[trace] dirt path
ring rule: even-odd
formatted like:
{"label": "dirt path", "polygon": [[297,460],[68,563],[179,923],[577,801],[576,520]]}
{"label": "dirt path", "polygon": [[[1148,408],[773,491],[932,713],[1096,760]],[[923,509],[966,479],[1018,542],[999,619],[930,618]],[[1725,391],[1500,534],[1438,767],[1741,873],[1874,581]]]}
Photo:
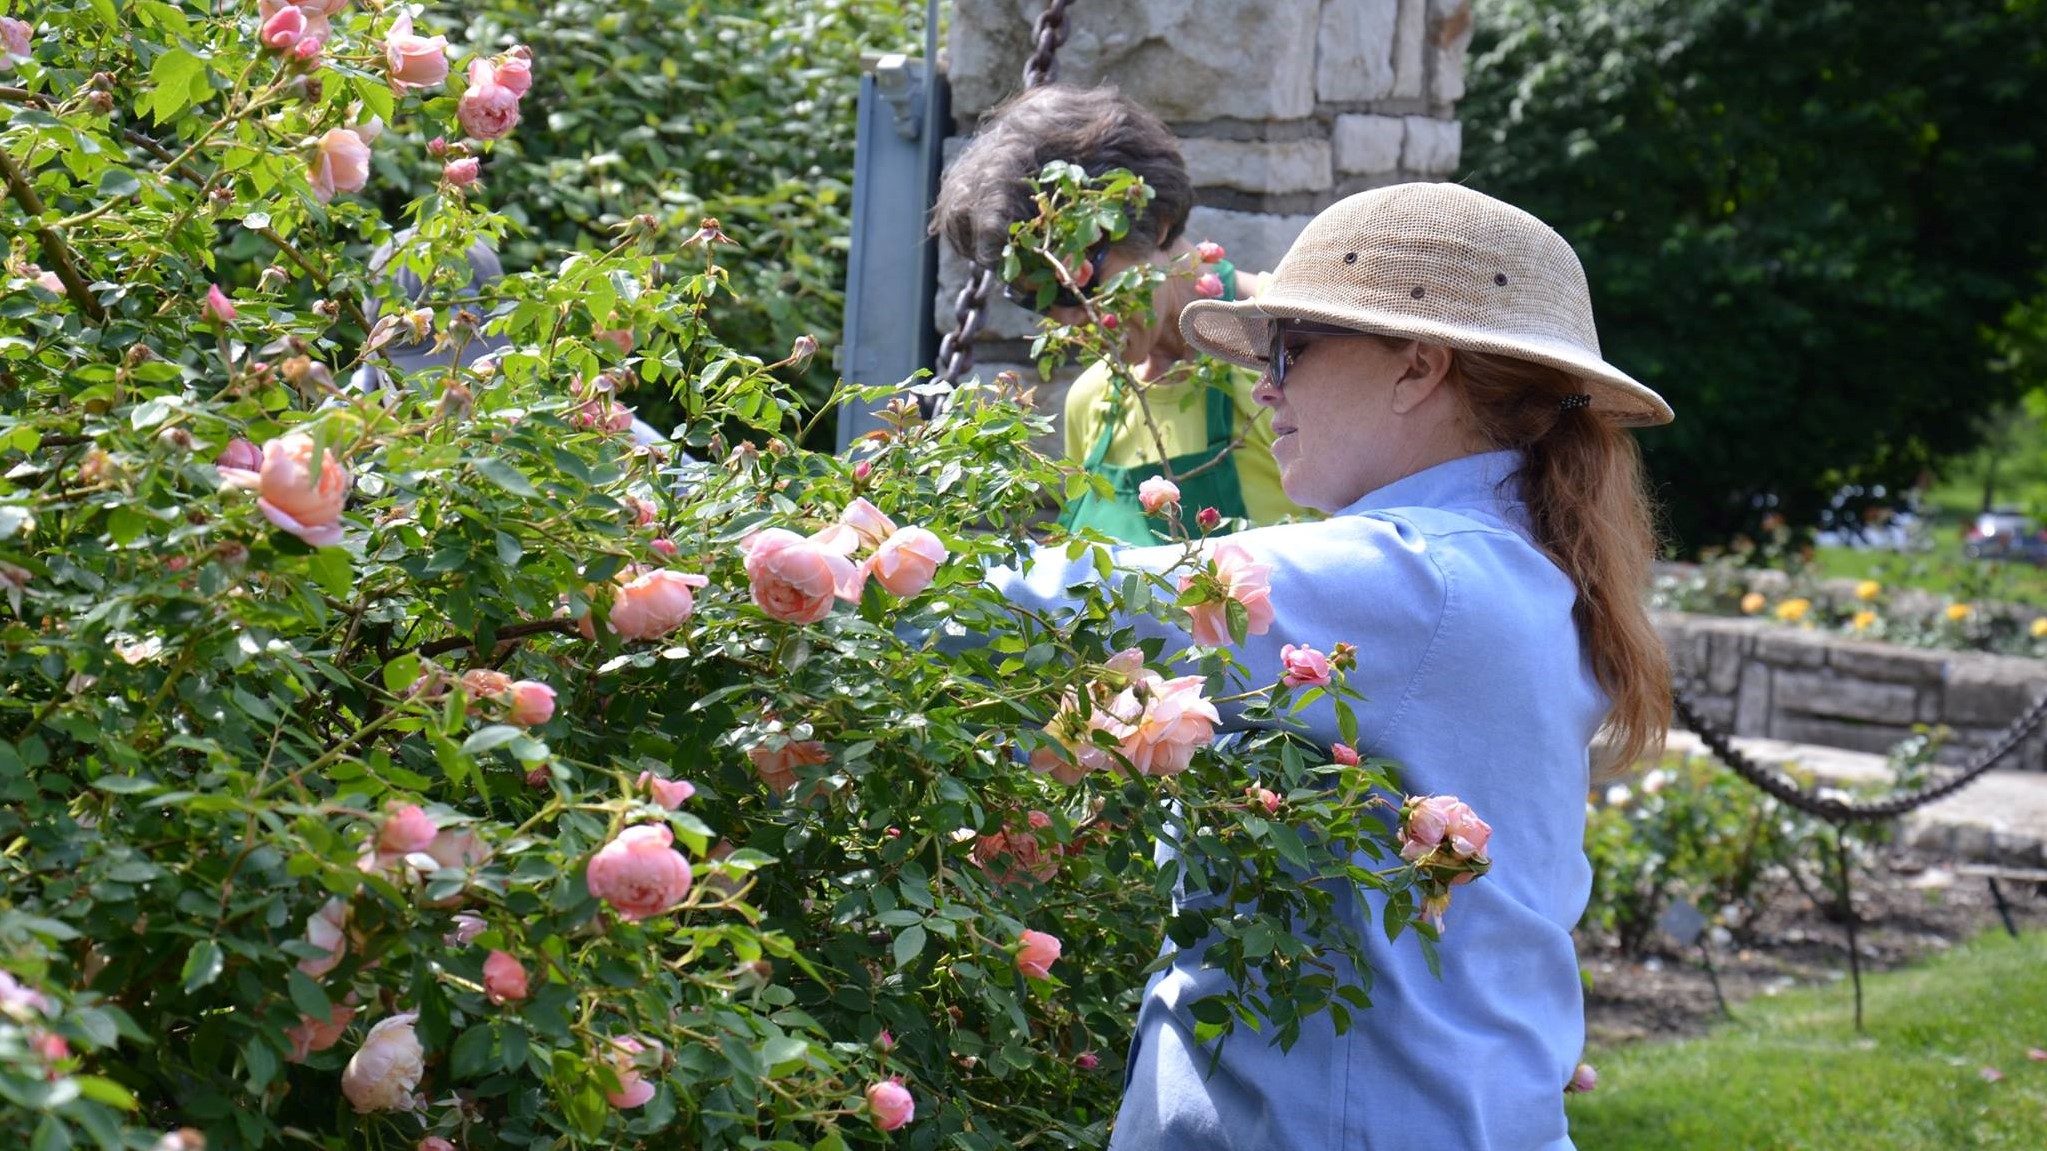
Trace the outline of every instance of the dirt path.
{"label": "dirt path", "polygon": [[[1866,972],[1899,967],[1989,930],[2004,930],[1984,878],[1955,874],[1951,863],[1901,850],[1880,861],[1871,874],[1856,877],[1856,907],[1863,920],[1857,932]],[[1586,998],[1589,1040],[1595,1044],[1698,1035],[1722,1017],[1697,948],[1632,961],[1580,938],[1581,962],[1592,979]],[[1760,922],[1749,946],[1714,947],[1712,957],[1725,997],[1738,1014],[1742,1001],[1803,985],[1842,985],[1845,1005],[1849,972],[1845,927],[1827,918],[1810,899],[1794,890],[1780,897]],[[2034,883],[1999,883],[2020,930],[2047,928],[2047,893]]]}

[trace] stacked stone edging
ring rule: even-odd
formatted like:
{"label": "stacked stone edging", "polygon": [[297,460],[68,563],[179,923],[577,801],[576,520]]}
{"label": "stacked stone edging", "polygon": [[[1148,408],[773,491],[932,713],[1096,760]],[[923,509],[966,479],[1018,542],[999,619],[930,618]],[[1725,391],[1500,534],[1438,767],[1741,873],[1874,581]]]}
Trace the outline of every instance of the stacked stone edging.
{"label": "stacked stone edging", "polygon": [[[1952,732],[1941,761],[1958,763],[1994,741],[2047,687],[2047,662],[2018,657],[1910,648],[1829,633],[1806,631],[1768,620],[1657,612],[1655,622],[1671,652],[1674,671],[1690,679],[1701,716],[1739,736],[1760,737],[1881,754],[1910,735],[1915,724],[1946,725]],[[2047,732],[2034,732],[2001,767],[2008,770],[2047,771]]]}
{"label": "stacked stone edging", "polygon": [[[1403,181],[1445,179],[1457,171],[1463,142],[1454,106],[1464,93],[1464,66],[1472,31],[1471,0],[1079,0],[1067,9],[1068,40],[1060,52],[1060,82],[1085,86],[1111,82],[1166,120],[1179,138],[1197,194],[1188,235],[1220,242],[1245,271],[1270,271],[1315,213],[1348,194]],[[1043,0],[955,0],[948,65],[956,133],[946,149],[953,156],[982,113],[1016,91]],[[1036,319],[997,296],[977,346],[977,375],[1015,369],[1029,382],[1039,378],[1027,355]],[[967,268],[942,245],[934,316],[941,335],[954,327],[952,309]],[[1068,369],[1040,388],[1040,408],[1057,415],[1075,371]]]}

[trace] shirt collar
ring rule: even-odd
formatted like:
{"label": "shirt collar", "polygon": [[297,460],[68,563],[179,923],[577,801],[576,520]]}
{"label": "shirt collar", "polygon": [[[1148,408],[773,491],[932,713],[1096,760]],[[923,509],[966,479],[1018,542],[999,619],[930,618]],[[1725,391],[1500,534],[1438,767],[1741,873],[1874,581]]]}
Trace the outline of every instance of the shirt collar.
{"label": "shirt collar", "polygon": [[1486,511],[1518,521],[1523,514],[1518,483],[1510,483],[1524,463],[1521,451],[1503,450],[1466,456],[1419,471],[1371,492],[1336,514],[1351,515],[1398,507],[1468,508]]}

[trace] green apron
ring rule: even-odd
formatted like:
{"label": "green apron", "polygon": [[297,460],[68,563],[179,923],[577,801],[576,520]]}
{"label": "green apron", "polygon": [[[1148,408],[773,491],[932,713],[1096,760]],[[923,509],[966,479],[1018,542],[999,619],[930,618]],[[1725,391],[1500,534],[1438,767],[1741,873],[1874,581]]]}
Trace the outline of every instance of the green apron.
{"label": "green apron", "polygon": [[[1108,481],[1112,492],[1106,499],[1090,488],[1067,505],[1058,522],[1069,531],[1087,527],[1129,544],[1153,544],[1165,539],[1165,517],[1146,515],[1139,501],[1139,486],[1148,479],[1166,475],[1166,468],[1157,462],[1121,467],[1103,464],[1121,420],[1124,386],[1120,377],[1111,377],[1109,414],[1083,465],[1088,474]],[[1190,525],[1195,512],[1211,506],[1224,517],[1245,517],[1247,512],[1234,459],[1226,459],[1196,476],[1173,480],[1179,486],[1182,521]],[[1176,476],[1200,467],[1228,448],[1235,436],[1234,399],[1226,388],[1206,388],[1205,409],[1205,446],[1198,452],[1172,457],[1169,462]],[[1224,299],[1234,299],[1234,269],[1225,261],[1217,263],[1217,273],[1228,288]]]}

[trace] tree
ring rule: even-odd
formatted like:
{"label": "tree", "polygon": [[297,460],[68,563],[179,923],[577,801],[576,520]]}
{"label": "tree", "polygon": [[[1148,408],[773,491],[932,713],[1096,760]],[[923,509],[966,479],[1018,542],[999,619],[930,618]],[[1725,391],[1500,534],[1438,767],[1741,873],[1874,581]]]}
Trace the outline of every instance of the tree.
{"label": "tree", "polygon": [[1975,446],[1974,420],[2021,392],[2023,379],[1996,366],[1988,336],[2037,288],[2047,260],[2047,214],[2038,209],[2047,126],[2034,112],[2047,97],[2047,14],[2039,0],[1830,0],[1493,0],[1481,4],[1471,92],[1464,106],[1471,183],[1533,211],[1569,238],[1585,262],[1608,358],[1670,398],[1679,421],[1643,438],[1678,543],[1691,548],[1747,529],[1771,500],[1795,522],[1808,521],[1836,486],[1849,482],[1905,487],[1926,464]]}

